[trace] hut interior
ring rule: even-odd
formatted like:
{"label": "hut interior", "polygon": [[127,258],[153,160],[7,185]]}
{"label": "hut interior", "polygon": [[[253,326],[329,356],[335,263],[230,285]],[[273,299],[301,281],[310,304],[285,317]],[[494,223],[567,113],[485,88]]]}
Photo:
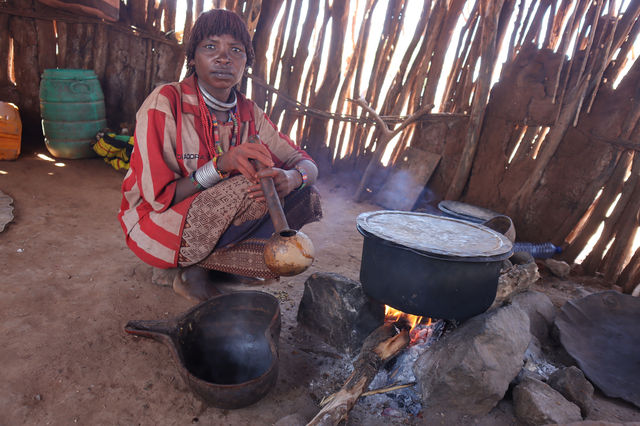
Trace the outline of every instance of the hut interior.
{"label": "hut interior", "polygon": [[[545,424],[577,421],[640,422],[638,387],[621,381],[627,393],[613,395],[591,375],[582,358],[563,346],[561,317],[567,305],[590,295],[615,293],[631,299],[633,322],[640,314],[640,154],[640,61],[636,60],[640,37],[640,2],[625,0],[90,0],[0,0],[0,106],[11,105],[19,112],[18,138],[0,140],[0,249],[4,295],[0,307],[5,344],[0,354],[6,377],[0,390],[0,424],[188,424],[393,424]],[[124,172],[91,149],[76,157],[55,152],[43,123],[45,70],[91,70],[104,97],[104,131],[131,137],[136,123],[136,112],[154,88],[185,76],[184,45],[199,14],[211,8],[231,9],[244,18],[257,56],[239,86],[279,127],[311,155],[319,167],[324,218],[304,228],[317,247],[312,268],[299,275],[256,284],[235,276],[225,283],[229,290],[257,289],[277,296],[282,312],[279,378],[273,389],[257,403],[239,410],[213,408],[192,393],[164,345],[124,334],[123,327],[129,319],[174,319],[192,305],[152,278],[152,269],[128,251],[117,218]],[[427,395],[427,384],[413,382],[420,408],[413,411],[389,397],[389,389],[339,405],[349,383],[322,409],[322,399],[334,393],[357,369],[353,359],[302,326],[301,300],[319,277],[358,285],[364,237],[356,230],[356,216],[376,210],[409,212],[460,219],[484,230],[488,219],[507,216],[511,238],[515,245],[552,243],[556,252],[502,265],[497,296],[506,310],[520,294],[543,294],[553,305],[546,341],[538,342],[557,371],[578,365],[595,387],[576,418],[523,408],[526,379],[510,377],[491,406],[469,411]],[[629,345],[622,358],[637,365],[638,331],[617,324],[607,331]],[[466,322],[444,321],[444,340],[463,328]],[[8,114],[0,119],[0,138],[7,127]],[[518,356],[532,358],[529,342]],[[449,387],[444,378],[433,393]],[[544,375],[529,380],[553,382]]]}

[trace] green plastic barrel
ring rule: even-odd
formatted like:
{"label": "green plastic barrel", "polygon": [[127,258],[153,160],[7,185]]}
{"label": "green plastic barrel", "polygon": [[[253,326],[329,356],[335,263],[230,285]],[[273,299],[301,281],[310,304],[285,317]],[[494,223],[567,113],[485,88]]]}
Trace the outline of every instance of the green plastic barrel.
{"label": "green plastic barrel", "polygon": [[58,158],[72,159],[94,157],[98,155],[92,150],[92,145],[98,132],[106,127],[104,95],[94,70],[68,69],[47,69],[43,72],[40,87],[40,102],[43,132],[47,148],[52,155]]}

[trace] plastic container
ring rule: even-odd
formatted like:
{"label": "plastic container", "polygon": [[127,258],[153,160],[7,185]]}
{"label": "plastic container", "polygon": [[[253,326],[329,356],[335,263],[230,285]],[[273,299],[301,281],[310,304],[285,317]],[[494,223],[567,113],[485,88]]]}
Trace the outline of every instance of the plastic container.
{"label": "plastic container", "polygon": [[105,106],[103,93],[94,70],[68,69],[47,69],[43,72],[40,87],[40,102],[43,132],[47,148],[54,157],[71,159],[93,157],[97,156],[92,147],[96,134],[107,126],[105,115]]}
{"label": "plastic container", "polygon": [[518,242],[514,242],[513,252],[528,252],[535,258],[545,259],[553,257],[556,254],[562,252],[562,248],[557,246],[550,242],[542,243]]}
{"label": "plastic container", "polygon": [[0,160],[16,160],[20,154],[21,144],[22,124],[17,106],[11,103],[0,101]]}

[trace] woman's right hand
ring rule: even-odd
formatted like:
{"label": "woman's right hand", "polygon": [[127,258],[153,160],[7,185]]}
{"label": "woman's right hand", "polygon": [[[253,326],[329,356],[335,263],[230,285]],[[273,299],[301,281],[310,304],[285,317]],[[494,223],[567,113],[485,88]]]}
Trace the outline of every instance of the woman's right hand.
{"label": "woman's right hand", "polygon": [[233,147],[218,157],[217,165],[219,172],[228,173],[239,172],[251,181],[255,183],[259,182],[256,170],[250,160],[258,161],[266,167],[273,167],[274,165],[271,155],[267,147],[262,144],[256,143],[246,143]]}

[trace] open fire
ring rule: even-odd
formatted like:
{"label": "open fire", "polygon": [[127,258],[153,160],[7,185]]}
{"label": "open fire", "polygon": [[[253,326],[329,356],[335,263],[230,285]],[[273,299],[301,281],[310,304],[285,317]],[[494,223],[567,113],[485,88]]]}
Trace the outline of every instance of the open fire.
{"label": "open fire", "polygon": [[[413,370],[417,358],[427,350],[432,343],[442,335],[445,324],[445,320],[433,320],[429,318],[406,314],[386,305],[384,321],[380,321],[380,306],[363,295],[361,300],[363,312],[362,319],[371,322],[371,326],[378,325],[364,339],[356,358],[351,360],[352,370],[339,390],[323,398],[320,404],[322,408],[309,424],[329,424],[324,421],[333,420],[335,425],[344,420],[361,396],[365,396],[359,405],[366,411],[377,411],[384,416],[399,418],[419,417],[422,411],[421,391]],[[309,278],[310,283],[305,285],[305,296],[308,288],[316,288],[319,296],[327,294],[326,298],[314,297],[312,302],[303,296],[297,318],[305,321],[306,326],[319,325],[324,329],[334,330],[336,321],[330,321],[326,324],[318,322],[315,307],[320,314],[329,310],[342,314],[346,321],[352,321],[347,313],[353,313],[353,301],[336,305],[335,291],[326,291],[327,287],[347,291],[352,290],[352,281],[346,281],[342,289],[334,278],[314,275]],[[326,286],[327,282],[332,283],[334,287]],[[313,318],[313,323],[307,318]]]}
{"label": "open fire", "polygon": [[385,323],[397,323],[402,324],[403,328],[409,328],[410,340],[409,347],[415,344],[424,342],[429,336],[429,331],[432,324],[432,319],[430,318],[404,313],[385,304]]}

